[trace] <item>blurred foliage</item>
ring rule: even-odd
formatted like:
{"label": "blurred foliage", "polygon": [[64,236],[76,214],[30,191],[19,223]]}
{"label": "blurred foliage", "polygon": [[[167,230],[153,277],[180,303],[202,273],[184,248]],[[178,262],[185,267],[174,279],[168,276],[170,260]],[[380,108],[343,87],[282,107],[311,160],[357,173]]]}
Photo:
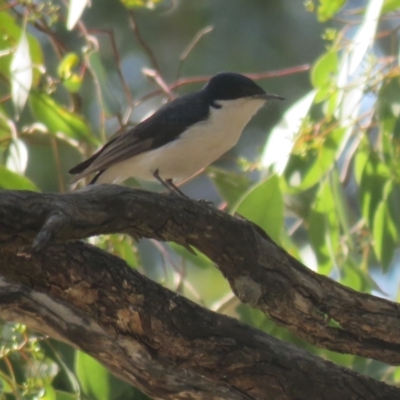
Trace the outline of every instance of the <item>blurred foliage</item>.
{"label": "blurred foliage", "polygon": [[[69,2],[25,0],[0,2],[0,189],[49,190],[68,190],[68,169],[92,152],[111,135],[144,118],[166,100],[159,84],[172,85],[180,76],[211,75],[221,70],[255,71],[277,69],[276,79],[268,81],[268,90],[287,96],[286,110],[280,115],[285,105],[272,105],[255,118],[237,147],[198,178],[183,188],[192,197],[206,197],[228,212],[236,213],[257,223],[276,241],[311,268],[359,291],[381,295],[393,300],[398,299],[400,210],[400,82],[398,21],[400,0],[371,0],[362,2],[339,0],[307,0],[303,8],[295,6],[293,1],[272,2],[235,0],[228,3],[218,0],[92,2],[73,0]],[[124,259],[131,267],[196,302],[219,312],[228,314],[281,339],[290,341],[320,356],[392,384],[400,384],[400,369],[349,355],[336,354],[307,344],[270,321],[260,312],[241,304],[232,294],[226,281],[208,258],[201,254],[194,255],[178,245],[145,240],[138,242],[120,234],[88,239],[98,246]],[[67,346],[32,332],[22,325],[4,323],[1,327],[0,376],[0,399],[146,399],[145,395],[117,379],[92,358]],[[303,74],[283,75],[278,69],[313,61],[310,76]],[[194,90],[196,83],[189,80],[178,88],[180,92]],[[225,44],[235,42],[235,49]],[[271,130],[266,142],[264,133]]]}

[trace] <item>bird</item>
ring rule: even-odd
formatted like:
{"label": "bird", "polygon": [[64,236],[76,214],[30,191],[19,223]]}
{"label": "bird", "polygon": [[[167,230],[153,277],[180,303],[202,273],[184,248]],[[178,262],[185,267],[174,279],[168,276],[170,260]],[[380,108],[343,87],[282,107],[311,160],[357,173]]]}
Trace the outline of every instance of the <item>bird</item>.
{"label": "bird", "polygon": [[201,90],[181,96],[162,106],[152,115],[127,131],[113,138],[89,158],[68,171],[76,176],[71,183],[76,182],[90,175],[95,174],[89,184],[120,183],[130,177],[134,177],[140,180],[156,180],[171,192],[183,195],[177,185],[187,180],[220,157],[237,143],[245,126],[261,107],[269,100],[283,100],[283,97],[268,93],[251,79],[241,74],[233,72],[221,72],[212,77]]}

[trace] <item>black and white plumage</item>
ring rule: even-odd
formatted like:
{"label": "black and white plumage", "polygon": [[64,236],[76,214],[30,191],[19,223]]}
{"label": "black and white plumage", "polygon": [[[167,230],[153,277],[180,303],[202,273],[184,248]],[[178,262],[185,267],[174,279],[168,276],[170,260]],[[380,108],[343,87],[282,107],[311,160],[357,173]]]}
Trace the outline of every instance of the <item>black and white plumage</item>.
{"label": "black and white plumage", "polygon": [[284,99],[279,96],[268,94],[251,79],[236,73],[225,72],[215,75],[204,88],[199,91],[182,96],[163,106],[151,116],[133,128],[111,140],[90,158],[74,167],[69,172],[77,175],[74,181],[95,173],[91,183],[117,183],[134,176],[140,180],[158,180],[170,188],[189,178],[217,159],[236,144],[245,126],[264,103],[270,99]]}

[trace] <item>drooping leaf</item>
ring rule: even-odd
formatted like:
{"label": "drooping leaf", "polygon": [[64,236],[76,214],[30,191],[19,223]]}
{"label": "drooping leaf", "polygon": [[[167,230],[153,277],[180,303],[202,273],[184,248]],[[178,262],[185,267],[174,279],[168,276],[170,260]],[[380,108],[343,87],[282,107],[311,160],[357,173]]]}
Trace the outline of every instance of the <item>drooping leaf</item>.
{"label": "drooping leaf", "polygon": [[94,136],[92,135],[88,126],[84,119],[78,115],[64,108],[57,103],[47,94],[37,91],[32,91],[29,99],[32,111],[38,121],[46,125],[51,134],[59,136],[65,136],[72,139],[85,141],[90,143],[97,144],[98,142]]}
{"label": "drooping leaf", "polygon": [[274,175],[263,182],[250,189],[242,198],[239,203],[235,208],[234,211],[249,220],[255,223],[268,233],[275,242],[280,243],[280,237],[284,224],[284,209],[283,196],[280,187],[280,180],[278,176]]}
{"label": "drooping leaf", "polygon": [[30,56],[29,45],[25,32],[23,31],[17,47],[13,55],[10,66],[11,88],[11,93],[16,115],[18,118],[24,107],[28,98],[29,92],[31,88],[33,78],[32,63]]}
{"label": "drooping leaf", "polygon": [[393,258],[394,252],[398,242],[398,231],[387,200],[391,193],[393,187],[391,182],[387,182],[383,192],[383,197],[377,206],[374,216],[373,227],[374,249],[378,259],[386,270]]}
{"label": "drooping leaf", "polygon": [[69,0],[69,4],[67,21],[66,25],[68,30],[72,30],[76,24],[79,20],[81,16],[89,1],[90,0]]}
{"label": "drooping leaf", "polygon": [[114,116],[121,111],[121,105],[115,96],[113,86],[110,80],[109,75],[101,60],[98,52],[93,51],[87,56],[90,66],[91,70],[93,71],[101,85],[100,84],[101,96],[102,98],[97,100],[101,101],[103,112],[108,116]]}
{"label": "drooping leaf", "polygon": [[1,107],[0,109],[0,139],[6,138],[7,137],[11,138],[11,131],[10,127],[7,122],[8,118],[7,116],[3,114]]}
{"label": "drooping leaf", "polygon": [[364,58],[368,50],[373,44],[383,3],[383,0],[370,0],[366,8],[363,22],[359,28],[353,40],[353,48],[349,56],[350,61],[349,64],[349,68],[347,72],[350,75],[354,73]]}
{"label": "drooping leaf", "polygon": [[76,394],[66,392],[58,390],[55,391],[56,396],[56,400],[79,400],[80,398],[80,396]]}
{"label": "drooping leaf", "polygon": [[311,72],[311,81],[314,87],[318,89],[318,91],[315,97],[315,102],[317,103],[322,101],[326,99],[333,94],[336,84],[335,78],[338,72],[339,60],[337,52],[333,49],[322,55],[314,64],[313,68]]}
{"label": "drooping leaf", "polygon": [[0,189],[17,190],[24,190],[39,191],[36,185],[27,178],[23,176],[9,170],[3,166],[0,166]]}
{"label": "drooping leaf", "polygon": [[50,383],[46,383],[44,386],[44,393],[42,397],[41,396],[41,400],[57,400],[57,395],[55,390],[51,384]]}
{"label": "drooping leaf", "polygon": [[357,184],[360,185],[365,166],[368,161],[370,154],[368,140],[365,138],[363,138],[358,147],[356,154],[354,158],[354,173]]}
{"label": "drooping leaf", "polygon": [[311,81],[314,87],[318,88],[322,87],[331,80],[332,74],[337,74],[338,64],[338,57],[337,52],[332,50],[333,51],[329,51],[318,58],[318,60],[314,64],[311,73]]}
{"label": "drooping leaf", "polygon": [[315,252],[318,264],[318,272],[327,275],[331,272],[332,267],[336,264],[336,255],[338,247],[340,235],[340,225],[337,217],[336,206],[329,179],[325,179],[321,184],[311,211],[308,223],[308,231],[311,245]]}
{"label": "drooping leaf", "polygon": [[[0,58],[0,74],[11,80],[10,77],[10,66],[13,54],[23,34],[23,30],[17,24],[14,17],[3,10],[0,14],[0,50],[3,54]],[[41,47],[37,39],[25,31],[25,35],[28,42],[29,56],[33,68],[32,72],[33,74],[32,87],[36,87],[39,81],[41,73],[35,66],[39,66],[43,64],[43,55]]]}
{"label": "drooping leaf", "polygon": [[298,190],[305,190],[317,184],[326,173],[333,167],[335,159],[338,157],[338,153],[342,146],[342,142],[345,137],[346,132],[345,128],[337,128],[330,132],[323,139],[315,138],[315,145],[310,145],[307,150],[298,154],[292,154],[287,165],[284,175],[289,186]]}
{"label": "drooping leaf", "polygon": [[340,95],[338,101],[338,106],[335,113],[336,117],[345,125],[349,124],[352,125],[355,117],[359,114],[362,100],[365,96],[365,90],[368,84],[367,75],[362,73],[362,68],[363,62],[369,54],[369,49],[371,49],[374,42],[378,22],[383,0],[370,0],[366,8],[363,21],[343,54],[338,74],[337,85],[340,88],[347,88],[349,89],[340,91]]}
{"label": "drooping leaf", "polygon": [[398,95],[400,91],[400,81],[399,77],[393,77],[395,78],[385,80],[381,88],[378,93],[378,121],[381,133],[382,143],[382,152],[385,161],[389,167],[397,170],[400,166],[400,100]]}
{"label": "drooping leaf", "polygon": [[109,381],[110,375],[107,369],[96,360],[90,356],[80,351],[76,351],[75,370],[78,378],[84,391],[91,399],[100,400],[109,400],[111,394]]}
{"label": "drooping leaf", "polygon": [[12,393],[13,391],[13,386],[9,380],[4,378],[3,376],[0,376],[0,392],[3,393]]}
{"label": "drooping leaf", "polygon": [[376,154],[371,152],[368,160],[365,165],[362,175],[359,188],[360,194],[361,211],[363,216],[367,222],[369,227],[372,228],[373,226],[375,215],[379,204],[383,199],[384,189],[390,177],[390,172],[385,164],[381,162]]}
{"label": "drooping leaf", "polygon": [[274,172],[281,175],[285,169],[295,142],[295,138],[300,129],[303,120],[307,114],[313,102],[316,93],[315,91],[311,91],[293,105],[286,111],[282,120],[269,134],[262,156],[262,164],[264,168],[273,167]]}
{"label": "drooping leaf", "polygon": [[220,169],[212,166],[207,168],[208,175],[212,180],[223,199],[230,205],[234,205],[249,187],[251,183],[243,174],[239,174],[232,171],[228,171]]}
{"label": "drooping leaf", "polygon": [[186,260],[190,262],[194,265],[200,268],[207,268],[214,265],[214,264],[208,257],[194,249],[191,249],[197,254],[193,254],[187,250],[187,249],[180,245],[173,243],[169,243],[169,245],[178,255],[182,256],[184,260]]}
{"label": "drooping leaf", "polygon": [[24,174],[27,166],[28,160],[28,151],[24,142],[18,138],[12,141],[7,151],[7,156],[6,167],[10,170],[14,172],[18,173],[22,175]]}

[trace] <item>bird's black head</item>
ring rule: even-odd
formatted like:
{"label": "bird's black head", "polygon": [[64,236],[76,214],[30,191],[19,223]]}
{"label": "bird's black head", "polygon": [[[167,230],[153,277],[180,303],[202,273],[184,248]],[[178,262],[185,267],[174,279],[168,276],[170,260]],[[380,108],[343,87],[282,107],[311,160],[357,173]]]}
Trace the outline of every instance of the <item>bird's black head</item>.
{"label": "bird's black head", "polygon": [[267,95],[265,91],[252,80],[245,76],[237,73],[229,72],[224,72],[218,74],[211,78],[207,85],[203,88],[208,100],[212,102],[218,100],[233,100],[246,97],[263,97]]}

